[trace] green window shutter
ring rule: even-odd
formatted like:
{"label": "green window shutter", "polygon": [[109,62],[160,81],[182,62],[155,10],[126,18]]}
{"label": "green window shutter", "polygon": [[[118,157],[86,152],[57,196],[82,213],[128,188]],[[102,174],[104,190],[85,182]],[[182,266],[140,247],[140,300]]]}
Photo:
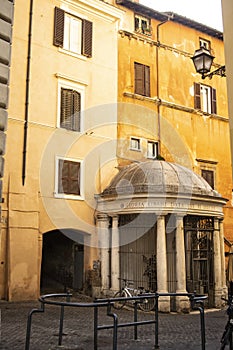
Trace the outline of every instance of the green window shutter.
{"label": "green window shutter", "polygon": [[92,57],[92,41],[93,23],[91,22],[83,19],[82,22],[82,54],[88,57]]}
{"label": "green window shutter", "polygon": [[194,83],[194,108],[197,109],[201,109],[201,103],[200,88],[200,84],[198,83]]}
{"label": "green window shutter", "polygon": [[217,102],[216,93],[216,89],[212,88],[211,88],[211,112],[213,114],[217,114]]}
{"label": "green window shutter", "polygon": [[56,46],[62,47],[63,46],[64,34],[64,11],[61,9],[57,7],[55,7],[54,22],[54,33],[53,44]]}
{"label": "green window shutter", "polygon": [[134,68],[135,80],[134,78],[135,84],[135,94],[144,95],[144,66],[141,64],[135,62],[134,64]]}
{"label": "green window shutter", "polygon": [[148,66],[144,66],[145,70],[145,91],[144,95],[150,97],[150,67]]}

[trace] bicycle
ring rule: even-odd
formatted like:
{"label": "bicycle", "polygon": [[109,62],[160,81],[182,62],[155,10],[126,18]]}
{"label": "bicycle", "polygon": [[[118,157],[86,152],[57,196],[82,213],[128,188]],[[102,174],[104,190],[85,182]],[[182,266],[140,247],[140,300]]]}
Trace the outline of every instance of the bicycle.
{"label": "bicycle", "polygon": [[229,349],[232,350],[233,350],[232,334],[233,330],[233,297],[232,293],[229,293],[228,295],[228,299],[222,298],[222,300],[224,300],[227,302],[228,306],[227,311],[228,319],[225,329],[221,338],[221,345],[220,350],[224,350],[227,345],[229,345]]}
{"label": "bicycle", "polygon": [[[155,298],[147,298],[148,294],[152,294],[151,292],[147,290],[143,287],[134,288],[130,288],[129,285],[133,285],[134,283],[125,279],[122,279],[124,283],[124,285],[121,290],[115,293],[114,298],[131,298],[135,296],[145,296],[145,300],[144,298],[140,300],[139,299],[138,305],[141,310],[145,312],[148,312],[153,310],[155,306]],[[119,300],[115,302],[114,302],[113,306],[114,308],[119,310],[123,308],[126,304],[128,300],[123,299],[125,300]],[[133,303],[133,300],[129,302]]]}

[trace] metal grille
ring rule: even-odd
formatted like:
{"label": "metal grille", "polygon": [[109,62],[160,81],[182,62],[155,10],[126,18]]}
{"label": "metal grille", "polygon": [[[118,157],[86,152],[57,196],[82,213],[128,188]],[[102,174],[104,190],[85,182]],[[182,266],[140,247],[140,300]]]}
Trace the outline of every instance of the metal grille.
{"label": "metal grille", "polygon": [[185,225],[185,234],[186,256],[186,265],[187,287],[187,291],[191,292],[195,290],[197,293],[209,295],[209,306],[211,306],[213,302],[211,297],[213,294],[214,281],[213,270],[213,239],[214,223],[212,218],[205,218],[201,217],[187,216],[184,221]]}
{"label": "metal grille", "polygon": [[[122,215],[120,219],[120,237],[121,241],[120,250],[120,278],[129,280],[134,282],[135,287],[142,286],[147,289],[156,290],[156,233],[155,216],[148,214],[132,214],[128,215]],[[131,237],[129,243],[123,244],[127,242],[126,237]]]}

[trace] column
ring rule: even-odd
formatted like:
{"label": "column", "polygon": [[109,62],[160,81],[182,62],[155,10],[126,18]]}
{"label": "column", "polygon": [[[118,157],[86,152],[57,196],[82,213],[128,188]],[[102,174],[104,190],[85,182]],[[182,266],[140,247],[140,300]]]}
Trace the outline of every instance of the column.
{"label": "column", "polygon": [[[168,292],[167,285],[167,266],[166,245],[166,241],[165,220],[165,216],[161,216],[157,217],[157,292],[160,293],[166,293]],[[161,297],[163,296],[159,297],[159,311],[164,312],[170,312],[170,297]]]}
{"label": "column", "polygon": [[118,215],[116,215],[112,217],[112,237],[111,258],[111,288],[113,292],[115,292],[119,290],[120,286],[119,282],[120,272],[120,253],[119,255],[120,245],[119,235],[118,224]]}
{"label": "column", "polygon": [[[185,252],[185,243],[184,236],[183,219],[183,215],[177,215],[176,218],[176,278],[177,280],[176,293],[187,293],[186,286],[186,275]],[[176,311],[179,312],[188,312],[190,308],[190,303],[188,297],[187,297],[180,296],[176,297]]]}
{"label": "column", "polygon": [[220,219],[219,217],[219,221],[220,239],[220,245],[221,263],[221,268],[222,286],[223,293],[226,297],[228,290],[227,291],[226,279],[226,273],[225,258],[225,254],[224,237],[223,220],[222,216]]}
{"label": "column", "polygon": [[105,295],[108,290],[109,290],[109,273],[110,275],[109,266],[109,252],[110,248],[109,243],[110,243],[109,234],[109,219],[107,215],[105,214],[98,214],[97,217],[97,223],[98,243],[100,251],[101,271],[101,278],[102,290]]}
{"label": "column", "polygon": [[220,239],[219,220],[216,218],[214,218],[214,229],[213,238],[214,258],[214,287],[215,285],[214,294],[214,301],[215,307],[221,307],[222,303],[221,301],[222,289],[222,275],[221,277],[222,269],[221,258]]}

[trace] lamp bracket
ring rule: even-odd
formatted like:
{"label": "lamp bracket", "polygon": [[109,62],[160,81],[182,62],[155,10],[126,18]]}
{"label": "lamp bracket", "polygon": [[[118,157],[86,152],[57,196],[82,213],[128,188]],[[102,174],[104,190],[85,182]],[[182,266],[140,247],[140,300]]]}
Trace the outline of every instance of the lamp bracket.
{"label": "lamp bracket", "polygon": [[209,73],[205,74],[202,75],[202,79],[205,79],[207,76],[209,79],[213,79],[211,78],[215,75],[220,75],[222,77],[226,77],[226,74],[225,65],[224,65]]}

